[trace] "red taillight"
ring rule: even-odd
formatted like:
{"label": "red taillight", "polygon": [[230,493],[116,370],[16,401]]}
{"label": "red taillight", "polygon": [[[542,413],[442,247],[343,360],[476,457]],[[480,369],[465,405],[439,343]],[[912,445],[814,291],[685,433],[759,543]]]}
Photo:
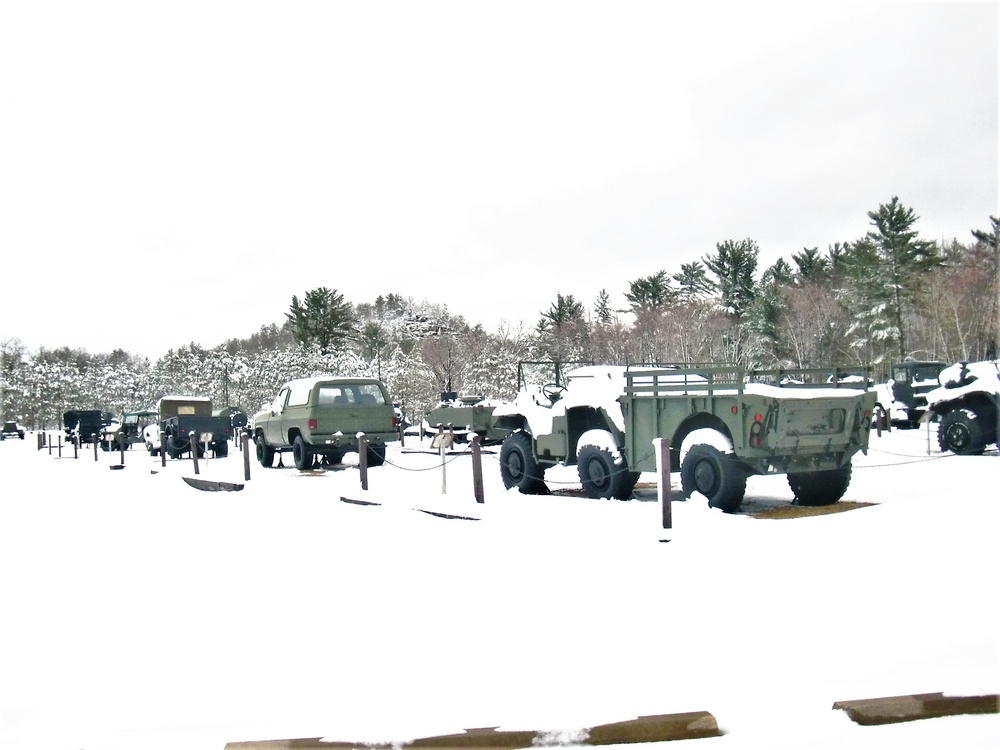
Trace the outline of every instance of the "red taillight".
{"label": "red taillight", "polygon": [[762,420],[762,416],[760,413],[756,413],[754,418],[756,422],[760,422]]}
{"label": "red taillight", "polygon": [[738,413],[738,407],[734,405],[734,406],[731,407],[731,413],[735,415],[736,414]]}
{"label": "red taillight", "polygon": [[308,419],[308,430],[316,430],[318,426],[318,420],[314,418]]}
{"label": "red taillight", "polygon": [[392,419],[392,425],[394,429],[399,427],[399,418],[394,415]]}

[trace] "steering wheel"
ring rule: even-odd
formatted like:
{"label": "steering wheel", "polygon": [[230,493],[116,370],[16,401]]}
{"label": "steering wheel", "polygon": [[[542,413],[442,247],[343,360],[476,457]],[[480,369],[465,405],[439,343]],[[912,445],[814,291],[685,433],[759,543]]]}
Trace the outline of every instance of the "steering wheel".
{"label": "steering wheel", "polygon": [[548,383],[543,385],[541,389],[542,394],[551,401],[557,400],[560,396],[564,389],[564,387],[555,383]]}

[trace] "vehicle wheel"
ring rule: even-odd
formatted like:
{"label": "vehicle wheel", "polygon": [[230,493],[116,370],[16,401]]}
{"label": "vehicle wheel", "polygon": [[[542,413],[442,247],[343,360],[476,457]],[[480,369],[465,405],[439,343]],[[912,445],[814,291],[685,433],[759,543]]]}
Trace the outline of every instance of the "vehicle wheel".
{"label": "vehicle wheel", "polygon": [[314,456],[301,436],[297,435],[294,440],[292,447],[293,461],[296,468],[300,470],[307,470],[312,467]]}
{"label": "vehicle wheel", "polygon": [[516,488],[524,494],[540,494],[546,489],[542,477],[543,472],[536,462],[532,453],[531,440],[530,436],[522,430],[511,434],[503,442],[500,453],[500,465],[501,475],[504,485],[507,489]]}
{"label": "vehicle wheel", "polygon": [[255,443],[256,447],[256,455],[257,459],[262,466],[266,468],[271,468],[273,464],[275,452],[274,448],[268,445],[264,439],[263,435],[259,435],[256,439]]}
{"label": "vehicle wheel", "polygon": [[580,481],[589,498],[628,499],[639,475],[628,471],[626,464],[617,465],[610,452],[606,449],[591,445],[580,447],[577,459]]}
{"label": "vehicle wheel", "polygon": [[227,440],[223,440],[218,442],[214,444],[213,451],[217,458],[227,457],[228,453],[229,445]]}
{"label": "vehicle wheel", "polygon": [[834,504],[843,497],[851,481],[852,469],[851,463],[838,469],[809,472],[791,472],[787,474],[788,484],[795,496],[795,503],[801,506],[821,506]]}
{"label": "vehicle wheel", "polygon": [[169,458],[174,459],[180,459],[182,454],[180,450],[171,446],[167,450],[167,454]]}
{"label": "vehicle wheel", "polygon": [[938,433],[939,448],[943,451],[950,451],[959,455],[979,455],[985,450],[986,440],[977,414],[969,409],[959,409],[946,413],[942,418]]}
{"label": "vehicle wheel", "polygon": [[108,452],[109,452],[110,448],[109,443],[106,441],[102,440],[101,443],[101,447],[103,451]]}
{"label": "vehicle wheel", "polygon": [[741,505],[745,491],[747,474],[741,462],[709,445],[696,444],[689,449],[681,464],[681,477],[683,494],[688,498],[695,490],[707,497],[710,507],[718,508],[728,513],[737,511]]}
{"label": "vehicle wheel", "polygon": [[367,465],[370,467],[382,466],[385,462],[386,450],[386,444],[374,445],[369,444],[367,447]]}

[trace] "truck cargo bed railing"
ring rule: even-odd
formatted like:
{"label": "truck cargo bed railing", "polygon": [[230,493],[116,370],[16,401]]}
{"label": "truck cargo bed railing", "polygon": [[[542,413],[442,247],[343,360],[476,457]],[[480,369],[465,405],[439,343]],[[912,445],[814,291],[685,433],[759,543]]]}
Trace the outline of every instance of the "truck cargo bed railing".
{"label": "truck cargo bed railing", "polygon": [[639,366],[626,371],[626,394],[637,396],[685,395],[689,394],[710,395],[723,391],[730,393],[742,394],[747,383],[759,383],[785,388],[845,388],[865,390],[871,385],[870,368],[783,368],[768,370],[749,370],[740,366],[665,367]]}

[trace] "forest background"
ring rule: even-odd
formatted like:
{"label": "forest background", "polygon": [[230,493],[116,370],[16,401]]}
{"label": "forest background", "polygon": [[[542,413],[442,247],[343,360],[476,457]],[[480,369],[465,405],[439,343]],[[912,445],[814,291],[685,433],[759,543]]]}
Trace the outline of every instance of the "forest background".
{"label": "forest background", "polygon": [[[503,323],[494,331],[466,324],[461,316],[449,314],[447,303],[422,301],[391,291],[372,302],[350,303],[332,287],[317,286],[292,299],[283,324],[264,325],[247,339],[232,338],[209,350],[194,342],[171,349],[157,361],[121,350],[98,354],[67,347],[28,349],[16,338],[0,342],[0,398],[4,420],[15,419],[30,430],[59,427],[64,410],[96,408],[114,415],[151,407],[165,394],[209,396],[216,407],[236,406],[252,414],[270,401],[282,383],[293,378],[327,373],[380,378],[409,418],[419,418],[446,390],[506,400],[515,396],[518,361],[533,360],[611,364],[734,362],[749,368],[869,367],[875,380],[884,380],[891,364],[913,358],[951,362],[996,359],[1000,348],[1000,219],[990,216],[987,228],[971,228],[968,242],[921,239],[914,226],[919,216],[895,197],[867,214],[871,229],[857,240],[804,249],[760,270],[760,249],[752,238],[720,241],[703,259],[634,279],[622,291],[628,307],[616,308],[606,288],[588,306],[571,293],[558,292],[535,326]],[[490,294],[506,293],[516,305],[517,289],[489,289],[487,272],[472,286]],[[558,268],[552,267],[553,286],[558,288]],[[114,316],[96,324],[120,324]]]}

